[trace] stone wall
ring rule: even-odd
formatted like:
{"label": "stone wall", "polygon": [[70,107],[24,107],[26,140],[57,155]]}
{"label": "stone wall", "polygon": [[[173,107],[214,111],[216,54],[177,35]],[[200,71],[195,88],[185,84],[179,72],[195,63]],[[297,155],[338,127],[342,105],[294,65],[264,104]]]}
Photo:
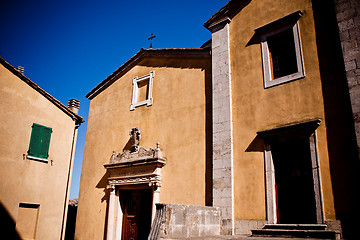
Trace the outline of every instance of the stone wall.
{"label": "stone wall", "polygon": [[335,6],[336,16],[338,24],[340,38],[341,44],[344,60],[345,68],[349,89],[352,108],[357,140],[358,147],[360,151],[360,1],[356,0],[334,0]]}
{"label": "stone wall", "polygon": [[220,210],[216,207],[211,207],[197,206],[173,204],[156,204],[157,212],[152,228],[149,239],[171,239],[182,238],[197,237],[216,236],[220,235]]}

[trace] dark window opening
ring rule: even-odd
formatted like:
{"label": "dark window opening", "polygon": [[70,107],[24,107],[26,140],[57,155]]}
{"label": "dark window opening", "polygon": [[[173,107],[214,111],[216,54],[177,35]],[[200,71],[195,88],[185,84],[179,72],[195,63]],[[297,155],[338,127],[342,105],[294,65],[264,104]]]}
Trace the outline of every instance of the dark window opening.
{"label": "dark window opening", "polygon": [[287,30],[273,36],[267,38],[269,53],[272,75],[272,79],[276,79],[282,77],[298,72],[297,61],[295,46],[293,30],[292,28]]}
{"label": "dark window opening", "polygon": [[147,79],[142,81],[141,81],[137,83],[138,85],[137,102],[139,102],[146,101],[149,97],[149,79]]}

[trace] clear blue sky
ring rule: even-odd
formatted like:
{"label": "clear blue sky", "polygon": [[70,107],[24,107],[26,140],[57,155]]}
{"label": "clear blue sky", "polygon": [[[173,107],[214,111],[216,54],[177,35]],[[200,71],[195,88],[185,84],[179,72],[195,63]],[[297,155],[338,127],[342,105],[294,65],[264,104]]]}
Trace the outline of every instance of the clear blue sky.
{"label": "clear blue sky", "polygon": [[15,67],[22,65],[25,69],[25,75],[67,106],[68,99],[75,98],[81,101],[79,113],[86,121],[79,129],[71,189],[70,199],[78,197],[80,179],[87,124],[89,101],[85,96],[88,92],[142,48],[148,48],[150,43],[147,38],[154,32],[153,48],[189,48],[198,47],[211,38],[211,33],[203,27],[203,23],[225,4],[229,0],[210,0],[154,1],[105,0],[101,1],[87,0],[2,0],[0,7],[0,56]]}

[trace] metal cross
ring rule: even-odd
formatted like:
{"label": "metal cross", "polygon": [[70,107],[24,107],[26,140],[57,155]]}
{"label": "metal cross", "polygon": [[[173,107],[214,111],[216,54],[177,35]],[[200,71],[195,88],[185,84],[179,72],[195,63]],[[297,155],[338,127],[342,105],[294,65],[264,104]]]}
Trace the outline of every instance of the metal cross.
{"label": "metal cross", "polygon": [[151,33],[151,37],[148,38],[148,40],[151,40],[150,47],[151,49],[152,47],[152,39],[156,37],[156,36],[153,35],[153,33]]}

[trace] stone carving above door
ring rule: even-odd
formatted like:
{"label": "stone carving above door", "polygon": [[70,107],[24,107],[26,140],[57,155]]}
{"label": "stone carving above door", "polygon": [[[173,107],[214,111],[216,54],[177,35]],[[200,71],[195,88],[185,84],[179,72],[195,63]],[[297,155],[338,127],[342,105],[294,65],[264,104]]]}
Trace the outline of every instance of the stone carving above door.
{"label": "stone carving above door", "polygon": [[123,153],[116,154],[114,150],[109,163],[120,163],[131,162],[141,160],[157,158],[162,158],[162,152],[160,149],[160,143],[158,142],[156,143],[156,147],[155,149],[151,148],[147,149],[147,148],[140,147],[141,132],[140,132],[139,128],[132,128],[130,132],[129,133],[130,137],[129,141],[131,145],[131,149],[129,150],[124,150]]}
{"label": "stone carving above door", "polygon": [[108,182],[110,186],[117,186],[143,184],[147,184],[148,186],[161,187],[161,168],[165,165],[166,161],[160,148],[160,142],[156,143],[156,148],[146,148],[140,147],[141,131],[137,128],[132,128],[129,134],[130,136],[129,143],[131,144],[131,148],[117,154],[114,150],[109,163],[104,165],[104,166],[109,172]]}

